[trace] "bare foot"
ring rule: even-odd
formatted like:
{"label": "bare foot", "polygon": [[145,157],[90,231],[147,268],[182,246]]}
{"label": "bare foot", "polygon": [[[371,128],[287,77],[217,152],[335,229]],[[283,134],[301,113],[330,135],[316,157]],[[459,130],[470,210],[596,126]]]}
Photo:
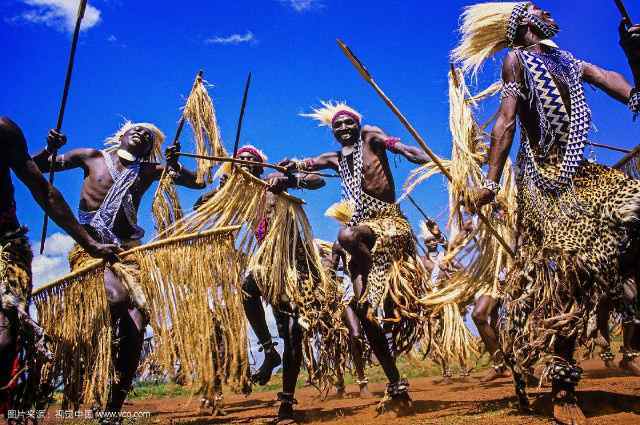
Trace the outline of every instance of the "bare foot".
{"label": "bare foot", "polygon": [[588,422],[582,411],[575,401],[575,397],[568,394],[564,389],[558,393],[554,399],[553,406],[554,407],[553,412],[555,422],[561,425],[586,425]]}
{"label": "bare foot", "polygon": [[219,417],[226,416],[227,414],[225,410],[221,407],[217,407],[213,409],[212,416]]}
{"label": "bare foot", "polygon": [[259,385],[266,385],[270,379],[274,369],[279,366],[282,362],[281,357],[273,346],[264,351],[265,357],[263,362],[259,369],[255,374],[251,376],[251,381],[256,383]]}
{"label": "bare foot", "polygon": [[339,386],[341,387],[336,387],[336,398],[344,398],[345,396],[345,387],[343,386]]}
{"label": "bare foot", "polygon": [[294,413],[293,404],[289,403],[282,402],[280,405],[277,417],[273,424],[282,425],[289,425],[298,423],[294,417]]}

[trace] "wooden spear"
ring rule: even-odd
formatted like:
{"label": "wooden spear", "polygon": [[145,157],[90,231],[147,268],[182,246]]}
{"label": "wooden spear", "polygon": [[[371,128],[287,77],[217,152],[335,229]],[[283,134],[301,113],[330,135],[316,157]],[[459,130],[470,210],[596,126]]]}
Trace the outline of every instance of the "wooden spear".
{"label": "wooden spear", "polygon": [[[263,162],[243,160],[235,158],[215,156],[210,156],[194,154],[183,152],[178,152],[177,155],[188,157],[208,160],[216,162],[228,162],[233,164],[255,166],[259,166],[265,168],[270,168],[283,173],[284,174],[289,174],[287,168],[274,164]],[[302,173],[317,175],[321,177],[338,178],[339,176],[335,174],[328,174],[310,171],[305,171]]]}
{"label": "wooden spear", "polygon": [[[174,138],[172,142],[171,146],[178,146],[180,137],[183,130],[186,119],[183,114],[182,112]],[[203,70],[199,70],[193,83],[192,88],[189,94],[190,95],[193,90],[198,83],[202,81],[203,77]],[[166,165],[158,182],[162,182],[167,172],[168,167]],[[156,189],[153,199],[155,199],[158,194],[160,190],[161,184],[159,183]]]}
{"label": "wooden spear", "polygon": [[627,28],[631,27],[632,25],[632,21],[630,16],[622,0],[614,0],[617,7],[625,21],[625,24]]}
{"label": "wooden spear", "polygon": [[[397,117],[422,148],[423,150],[438,167],[444,176],[450,181],[452,181],[452,176],[440,160],[426,144],[422,137],[390,99],[382,90],[374,80],[370,73],[344,42],[338,39],[338,44],[347,57],[356,68],[364,79],[368,82]],[[481,211],[477,211],[477,215],[506,251],[514,258],[515,254],[511,248],[498,232],[493,227]]]}
{"label": "wooden spear", "polygon": [[[251,78],[251,72],[249,72],[246,82],[242,101],[240,113],[238,121],[235,141],[233,153],[232,158],[236,158],[239,146],[240,137],[243,120],[248,95],[248,91],[250,86]],[[235,163],[232,163],[232,169],[235,168]]]}
{"label": "wooden spear", "polygon": [[[65,80],[61,102],[56,127],[57,131],[61,131],[69,91],[74,63],[75,54],[82,22],[88,0],[81,0],[78,8],[77,17],[72,40]],[[40,254],[43,254],[48,226],[48,215],[45,211],[40,244]],[[51,153],[50,162],[49,181],[52,185],[54,181],[55,166],[57,154],[57,149],[54,149]]]}

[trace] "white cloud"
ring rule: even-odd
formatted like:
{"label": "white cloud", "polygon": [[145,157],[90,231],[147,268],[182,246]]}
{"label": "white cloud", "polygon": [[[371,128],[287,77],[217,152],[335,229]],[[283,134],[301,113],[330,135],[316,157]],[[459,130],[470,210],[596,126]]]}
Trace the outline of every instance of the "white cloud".
{"label": "white cloud", "polygon": [[[77,16],[79,0],[20,0],[24,3],[31,7],[12,20],[13,21],[24,21],[37,24],[42,24],[62,32],[73,32]],[[88,4],[82,21],[81,30],[87,30],[93,27],[99,23],[101,19],[101,11]]]}
{"label": "white cloud", "polygon": [[107,41],[113,43],[117,41],[117,38],[112,34],[107,37]]}
{"label": "white cloud", "polygon": [[244,43],[255,42],[256,40],[253,33],[251,31],[247,31],[244,35],[240,34],[233,34],[228,36],[222,37],[218,36],[206,39],[204,43],[208,44],[236,45]]}
{"label": "white cloud", "polygon": [[[45,240],[45,249],[43,255],[35,254],[32,264],[33,282],[34,288],[39,287],[46,283],[63,276],[70,271],[67,258],[68,253],[75,243],[73,239],[67,235],[60,233],[54,233]],[[39,246],[39,242],[33,242],[32,246],[34,253]]]}
{"label": "white cloud", "polygon": [[59,232],[53,234],[47,238],[45,242],[45,246],[44,255],[51,256],[67,255],[75,243],[74,239],[67,235]]}
{"label": "white cloud", "polygon": [[296,11],[301,13],[309,10],[323,7],[323,4],[321,0],[278,0],[282,3],[292,8]]}

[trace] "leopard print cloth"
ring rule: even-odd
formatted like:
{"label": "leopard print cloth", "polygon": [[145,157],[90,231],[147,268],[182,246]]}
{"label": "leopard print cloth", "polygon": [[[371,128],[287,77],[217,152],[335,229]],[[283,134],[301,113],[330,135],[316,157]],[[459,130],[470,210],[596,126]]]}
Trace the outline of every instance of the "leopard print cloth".
{"label": "leopard print cloth", "polygon": [[[640,242],[638,220],[640,209],[640,181],[631,179],[619,171],[597,164],[583,162],[574,177],[572,190],[553,195],[538,189],[534,184],[519,181],[518,202],[519,235],[520,239],[517,260],[507,279],[505,290],[506,308],[502,335],[504,347],[511,352],[516,367],[525,369],[535,363],[541,356],[550,352],[552,339],[557,337],[576,338],[579,342],[587,343],[596,329],[596,311],[600,300],[605,294],[617,301],[617,311],[624,315],[634,314],[621,301],[621,293],[625,275],[631,272],[621,268],[621,259],[631,254]],[[547,163],[544,167],[545,173],[559,175],[559,167]]]}
{"label": "leopard print cloth", "polygon": [[394,324],[393,329],[395,348],[398,352],[408,351],[422,337],[424,328],[421,323],[429,311],[418,301],[428,293],[428,273],[417,255],[411,227],[397,204],[389,204],[389,206],[372,213],[365,219],[356,224],[369,227],[377,237],[371,252],[373,262],[361,302],[368,302],[374,310],[386,303],[390,303],[396,318],[402,318]]}

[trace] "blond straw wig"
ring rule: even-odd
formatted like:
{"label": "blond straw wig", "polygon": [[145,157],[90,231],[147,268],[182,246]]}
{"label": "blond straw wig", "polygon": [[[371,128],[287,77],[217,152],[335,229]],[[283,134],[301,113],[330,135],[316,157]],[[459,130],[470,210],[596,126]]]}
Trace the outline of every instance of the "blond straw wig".
{"label": "blond straw wig", "polygon": [[320,108],[313,108],[313,112],[308,114],[299,114],[302,116],[314,119],[318,121],[320,126],[327,126],[331,127],[333,119],[340,113],[343,112],[351,116],[359,122],[360,124],[362,120],[362,115],[344,102],[321,101],[322,107]]}
{"label": "blond straw wig", "polygon": [[154,143],[150,153],[146,160],[153,162],[160,163],[162,159],[162,154],[161,147],[165,139],[165,136],[163,132],[153,124],[149,123],[136,123],[126,120],[119,130],[111,136],[108,137],[105,141],[106,151],[110,152],[118,149],[121,143],[121,137],[129,130],[137,126],[142,127],[152,132],[154,136]]}
{"label": "blond straw wig", "polygon": [[[466,7],[463,13],[459,30],[461,34],[460,44],[452,51],[451,58],[454,62],[459,63],[465,73],[470,72],[475,76],[485,61],[504,48],[508,47],[509,41],[507,35],[511,16],[515,7],[524,3],[512,2],[487,2]],[[531,4],[527,2],[523,4]]]}

